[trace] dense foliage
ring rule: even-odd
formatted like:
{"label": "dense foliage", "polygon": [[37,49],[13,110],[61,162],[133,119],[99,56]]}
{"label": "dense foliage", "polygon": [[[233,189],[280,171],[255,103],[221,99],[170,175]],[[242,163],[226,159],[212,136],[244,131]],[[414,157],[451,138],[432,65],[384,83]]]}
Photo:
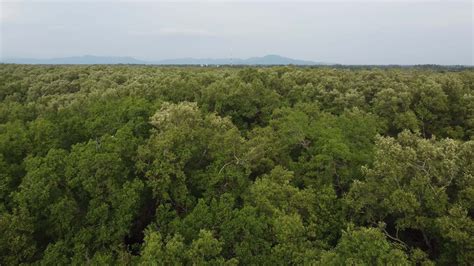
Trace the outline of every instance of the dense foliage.
{"label": "dense foliage", "polygon": [[474,260],[474,73],[472,69],[450,70],[423,68],[350,69],[281,67],[263,68],[181,68],[142,66],[38,66],[0,65],[0,265],[31,263],[45,265],[69,264],[220,265],[286,265],[291,264],[334,265],[470,265]]}

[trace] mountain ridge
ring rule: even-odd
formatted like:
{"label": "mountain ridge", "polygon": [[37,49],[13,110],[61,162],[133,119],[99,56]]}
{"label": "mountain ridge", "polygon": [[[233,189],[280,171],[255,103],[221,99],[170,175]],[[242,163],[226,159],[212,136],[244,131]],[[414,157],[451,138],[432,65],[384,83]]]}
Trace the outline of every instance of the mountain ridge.
{"label": "mountain ridge", "polygon": [[100,56],[88,55],[42,59],[32,58],[5,58],[0,60],[1,63],[26,64],[44,64],[48,65],[63,64],[127,64],[158,65],[326,65],[327,63],[295,59],[278,55],[271,54],[260,57],[252,57],[244,59],[240,58],[194,58],[190,57],[186,58],[179,58],[159,60],[142,60],[132,57],[110,56]]}

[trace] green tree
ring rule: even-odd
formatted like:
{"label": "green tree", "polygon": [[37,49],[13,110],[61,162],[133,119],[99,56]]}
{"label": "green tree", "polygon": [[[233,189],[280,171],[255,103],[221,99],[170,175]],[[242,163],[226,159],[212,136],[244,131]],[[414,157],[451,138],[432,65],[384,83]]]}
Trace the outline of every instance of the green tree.
{"label": "green tree", "polygon": [[383,233],[374,228],[361,228],[359,229],[349,229],[348,231],[344,231],[341,239],[335,248],[322,254],[320,262],[321,265],[410,265],[408,258],[404,251],[389,242]]}
{"label": "green tree", "polygon": [[[376,224],[381,221],[386,222],[388,226],[386,234],[396,241],[413,246],[417,246],[436,257],[448,250],[439,252],[446,240],[443,234],[448,234],[445,228],[441,230],[438,221],[444,221],[444,226],[451,218],[450,211],[456,213],[457,219],[469,219],[466,211],[472,209],[473,171],[472,142],[463,143],[448,139],[438,141],[434,139],[424,139],[418,136],[407,132],[402,132],[397,139],[380,137],[377,141],[377,149],[374,166],[366,170],[366,180],[354,182],[346,199],[352,216],[365,223]],[[469,246],[459,246],[458,250],[450,249],[450,257],[463,257],[468,252]],[[422,238],[418,240],[412,236],[416,233]],[[460,243],[467,240],[459,239]]]}
{"label": "green tree", "polygon": [[139,149],[139,160],[137,164],[138,169],[145,174],[148,184],[152,188],[154,195],[159,201],[170,202],[180,214],[189,213],[195,204],[198,197],[213,197],[228,192],[240,195],[248,184],[246,165],[243,156],[242,144],[244,140],[238,131],[229,120],[212,114],[207,115],[200,112],[196,104],[191,103],[169,104],[165,103],[161,109],[151,118],[151,123],[155,128],[148,142]]}

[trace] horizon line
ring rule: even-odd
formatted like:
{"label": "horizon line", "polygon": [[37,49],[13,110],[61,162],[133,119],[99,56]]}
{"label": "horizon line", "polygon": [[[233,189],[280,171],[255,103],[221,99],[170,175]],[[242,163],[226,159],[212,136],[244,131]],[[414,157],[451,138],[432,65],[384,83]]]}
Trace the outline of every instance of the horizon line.
{"label": "horizon line", "polygon": [[[261,56],[239,57],[180,57],[161,59],[142,59],[142,57],[138,57],[126,55],[121,56],[113,55],[100,55],[84,54],[82,55],[75,55],[56,57],[19,57],[15,56],[7,57],[0,56],[0,64],[34,65],[169,65],[184,66],[215,65],[238,66],[253,65],[257,66],[262,65],[270,65],[280,66],[284,65],[307,66],[404,66],[450,66],[473,67],[474,63],[468,64],[449,64],[427,63],[404,64],[402,63],[365,63],[361,64],[355,63],[341,63],[321,61],[315,61],[311,59],[306,59],[294,58],[277,54],[266,54]],[[262,63],[253,64],[211,63],[174,63],[168,64],[159,62],[178,60],[235,60],[261,59],[272,56],[284,59],[307,62],[307,64],[260,64]],[[76,58],[85,58],[87,57],[91,57],[99,59],[127,59],[141,61],[140,63],[115,62],[113,63],[27,63],[9,62],[7,61],[28,60],[45,61],[52,60],[56,60]]]}

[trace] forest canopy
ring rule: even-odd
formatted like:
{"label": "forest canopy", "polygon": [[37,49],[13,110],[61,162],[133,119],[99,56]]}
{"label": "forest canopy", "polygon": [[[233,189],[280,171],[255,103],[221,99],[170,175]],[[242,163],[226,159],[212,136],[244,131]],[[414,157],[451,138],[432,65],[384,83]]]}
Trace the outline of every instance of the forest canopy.
{"label": "forest canopy", "polygon": [[208,67],[105,66],[48,66],[0,65],[0,265],[32,264],[43,265],[73,264],[180,265],[469,265],[474,261],[474,74],[473,69],[413,68],[386,68]]}

